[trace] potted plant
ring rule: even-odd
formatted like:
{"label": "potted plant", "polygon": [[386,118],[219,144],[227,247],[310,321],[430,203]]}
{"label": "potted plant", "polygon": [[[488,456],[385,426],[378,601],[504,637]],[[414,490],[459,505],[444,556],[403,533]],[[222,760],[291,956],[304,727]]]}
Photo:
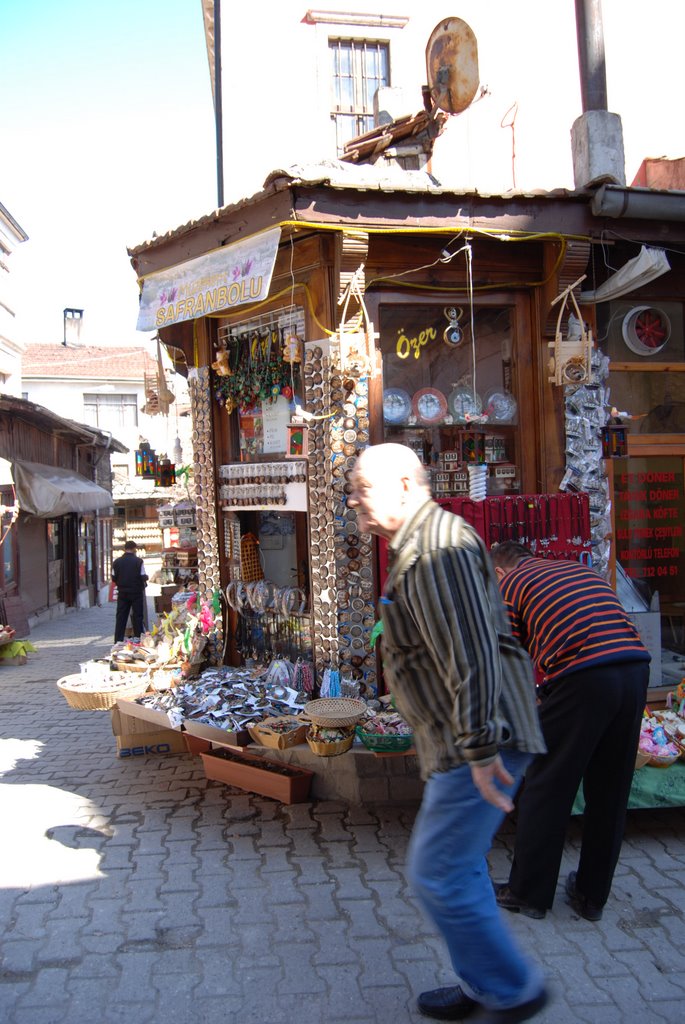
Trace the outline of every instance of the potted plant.
{"label": "potted plant", "polygon": [[307,769],[257,756],[220,748],[201,753],[205,772],[207,778],[275,799],[286,804],[301,802],[308,800],[311,783],[314,773]]}

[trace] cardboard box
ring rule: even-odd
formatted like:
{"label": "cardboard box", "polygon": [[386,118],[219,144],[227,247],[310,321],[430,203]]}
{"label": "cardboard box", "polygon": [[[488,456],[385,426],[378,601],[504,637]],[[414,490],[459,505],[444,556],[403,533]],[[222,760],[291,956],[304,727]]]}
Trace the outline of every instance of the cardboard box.
{"label": "cardboard box", "polygon": [[165,756],[173,754],[186,754],[187,750],[183,734],[179,731],[163,729],[153,731],[116,735],[116,757],[123,758],[154,756]]}
{"label": "cardboard box", "polygon": [[147,723],[147,732],[152,728],[156,730],[163,729],[169,729],[180,732],[181,730],[181,725],[175,725],[166,712],[141,705],[135,702],[121,698],[117,702],[117,708],[126,716],[141,720]]}
{"label": "cardboard box", "polygon": [[113,734],[117,736],[149,733],[151,730],[150,724],[143,720],[124,713],[116,706],[111,709],[111,721]]}
{"label": "cardboard box", "polygon": [[216,743],[224,745],[243,746],[250,744],[251,740],[250,734],[246,729],[235,732],[230,732],[220,728],[200,722],[187,719],[183,723],[183,727],[186,732],[194,736]]}

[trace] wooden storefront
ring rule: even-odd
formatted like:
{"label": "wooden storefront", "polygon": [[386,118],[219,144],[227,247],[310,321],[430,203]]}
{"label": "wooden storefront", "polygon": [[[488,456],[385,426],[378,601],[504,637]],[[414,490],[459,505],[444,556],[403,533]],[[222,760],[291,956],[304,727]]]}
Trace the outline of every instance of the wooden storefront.
{"label": "wooden storefront", "polygon": [[[19,513],[12,523],[3,521],[2,540],[3,573],[0,596],[6,621],[27,633],[30,622],[64,608],[94,605],[99,584],[98,569],[112,553],[102,550],[102,543],[112,536],[107,524],[111,519],[111,479],[110,452],[128,450],[107,434],[65,419],[34,403],[5,395],[0,397],[0,459],[5,460],[15,481],[2,486],[3,505],[7,508],[19,505]],[[24,486],[32,479],[48,487],[52,472],[65,474],[65,491],[53,505],[40,503],[45,499],[45,487],[41,496],[28,496],[23,504],[17,474],[23,474]]]}
{"label": "wooden storefront", "polygon": [[[354,512],[346,508],[346,476],[360,447],[388,439],[411,445],[431,468],[435,495],[447,503],[469,498],[469,463],[484,465],[485,492],[490,499],[569,494],[588,483],[590,535],[583,552],[615,580],[617,552],[625,574],[654,606],[652,580],[660,580],[667,644],[676,657],[684,653],[683,470],[685,422],[677,410],[684,380],[685,225],[680,204],[669,219],[649,215],[649,190],[640,190],[648,212],[620,222],[593,214],[593,192],[498,196],[460,195],[430,186],[428,177],[407,175],[406,182],[362,187],[328,176],[307,182],[274,175],[261,194],[130,250],[133,266],[144,287],[162,273],[169,278],[195,260],[224,249],[227,281],[248,281],[250,268],[237,255],[266,232],[279,231],[268,293],[252,301],[248,286],[234,290],[220,309],[205,298],[157,303],[155,324],[179,371],[188,373],[193,413],[201,589],[229,588],[233,606],[228,618],[227,659],[237,664],[271,641],[274,653],[312,655],[318,673],[330,666],[375,688],[379,670],[368,643],[383,569],[382,552],[374,539],[358,533]],[[568,400],[578,385],[551,383],[549,362],[560,306],[552,301],[581,278],[573,296],[595,289],[638,253],[643,243],[668,250],[669,272],[614,302],[581,304],[582,318],[610,363],[596,355],[587,369],[592,409],[569,410]],[[287,597],[281,618],[297,624],[292,636],[265,633],[241,636],[238,609],[246,605],[239,548],[245,534],[257,538],[263,571]],[[255,440],[254,423],[274,398],[305,410],[305,489],[287,483],[285,502],[253,489],[287,474],[287,440],[265,442],[269,427]],[[238,395],[236,408],[227,413],[226,397],[262,357],[278,361],[293,334],[303,342],[302,362],[283,365],[274,389],[251,401]],[[620,329],[635,308],[669,310],[669,337],[654,354],[627,349]],[[625,411],[626,449],[596,460],[603,430],[596,409]],[[647,489],[641,506],[621,497],[622,477],[650,473],[651,459],[671,486]],[[349,336],[359,326],[369,328],[370,362],[350,351]],[[662,532],[636,545],[640,515]],[[490,528],[489,542],[505,538],[504,519]],[[664,533],[659,519],[664,501],[675,511],[663,513],[672,530]],[[268,605],[273,594],[263,587],[259,599]],[[569,337],[568,306],[561,327]],[[620,501],[624,522],[612,518]],[[343,356],[338,334],[344,315]],[[532,537],[532,524],[518,538]]]}

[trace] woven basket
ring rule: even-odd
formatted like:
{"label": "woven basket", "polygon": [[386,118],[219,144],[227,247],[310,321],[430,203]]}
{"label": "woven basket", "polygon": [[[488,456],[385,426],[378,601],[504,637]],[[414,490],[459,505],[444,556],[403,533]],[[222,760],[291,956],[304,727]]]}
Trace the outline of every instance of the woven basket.
{"label": "woven basket", "polygon": [[375,752],[400,752],[408,750],[413,744],[414,741],[413,734],[404,735],[398,734],[390,734],[370,733],[364,732],[362,726],[356,725],[356,733],[364,745],[368,749]]}
{"label": "woven basket", "polygon": [[144,694],[149,687],[149,680],[137,674],[132,678],[122,672],[122,680],[107,685],[98,690],[88,688],[88,682],[80,675],[71,675],[61,678],[57,683],[58,688],[71,707],[80,710],[109,710],[115,706],[119,698],[134,699]]}
{"label": "woven basket", "polygon": [[680,753],[673,755],[667,755],[662,757],[654,755],[649,755],[648,765],[652,767],[663,768],[667,768],[676,762],[680,758]]}
{"label": "woven basket", "polygon": [[356,724],[367,711],[367,706],[363,701],[352,698],[321,698],[307,703],[304,707],[304,715],[316,724],[326,727],[335,727],[350,726]]}
{"label": "woven basket", "polygon": [[636,752],[635,770],[637,770],[649,764],[650,759],[650,755],[638,749],[637,754]]}
{"label": "woven basket", "polygon": [[320,756],[328,757],[341,754],[349,750],[352,747],[355,737],[353,732],[351,735],[337,742],[323,742],[311,739],[307,734],[307,742],[312,752]]}
{"label": "woven basket", "polygon": [[141,674],[147,671],[149,667],[147,664],[140,661],[133,662],[114,660],[114,664],[118,671],[134,673],[135,674]]}
{"label": "woven basket", "polygon": [[[307,723],[302,723],[298,716],[280,716],[267,718],[256,724],[248,726],[248,730],[254,742],[263,746],[275,749],[285,749],[305,742]],[[272,723],[283,721],[296,723],[296,727],[290,729],[286,732],[275,732],[270,727]]]}

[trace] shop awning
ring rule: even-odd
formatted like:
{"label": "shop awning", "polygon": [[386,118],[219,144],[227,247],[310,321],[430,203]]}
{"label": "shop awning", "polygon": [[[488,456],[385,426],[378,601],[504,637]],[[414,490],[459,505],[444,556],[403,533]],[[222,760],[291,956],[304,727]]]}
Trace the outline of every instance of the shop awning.
{"label": "shop awning", "polygon": [[110,492],[74,471],[42,464],[25,462],[12,462],[12,471],[18,503],[23,512],[42,518],[52,518],[74,512],[88,512],[112,507],[113,500]]}

